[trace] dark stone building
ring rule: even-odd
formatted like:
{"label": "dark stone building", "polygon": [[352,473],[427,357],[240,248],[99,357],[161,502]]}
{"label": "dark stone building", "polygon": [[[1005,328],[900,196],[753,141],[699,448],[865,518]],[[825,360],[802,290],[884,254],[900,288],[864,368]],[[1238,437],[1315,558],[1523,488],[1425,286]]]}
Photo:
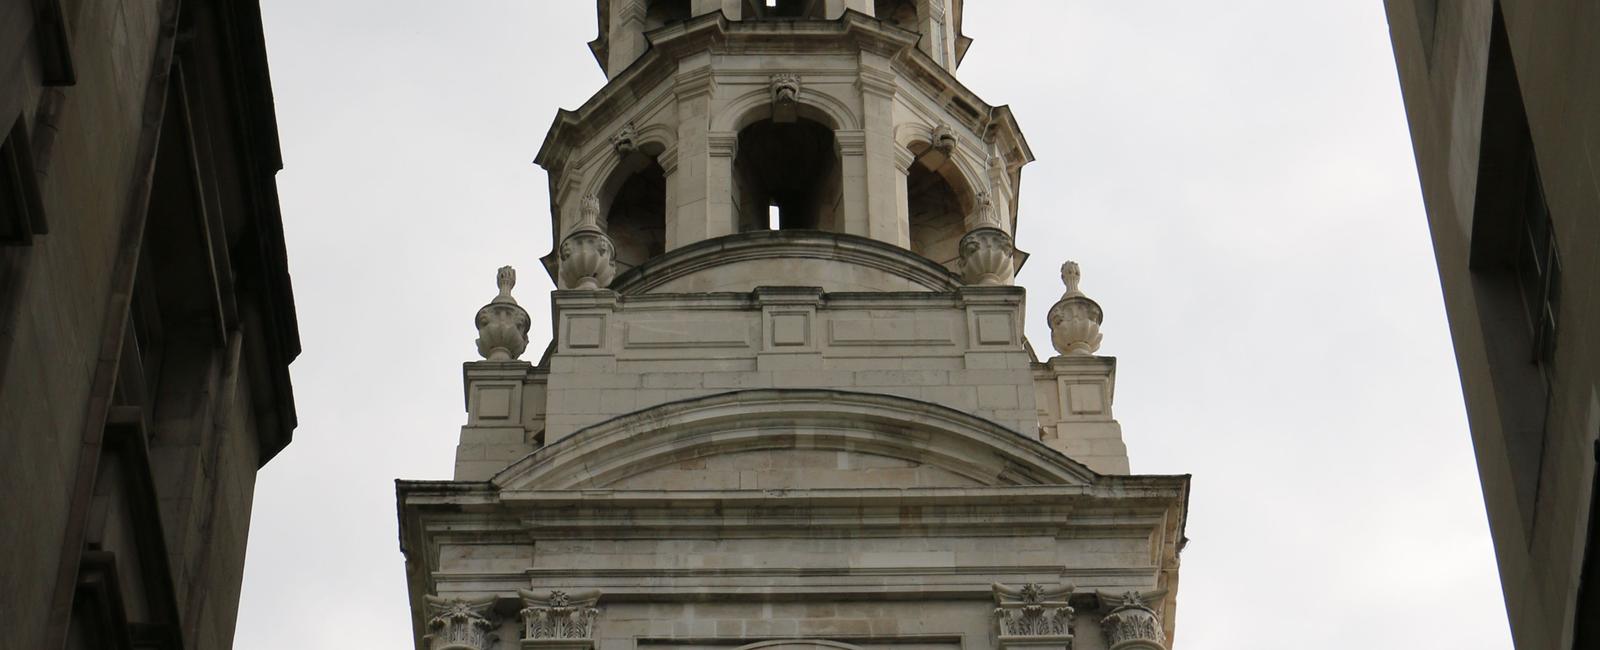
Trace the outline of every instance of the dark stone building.
{"label": "dark stone building", "polygon": [[253,0],[0,0],[0,422],[0,609],[8,618],[0,648],[226,648],[232,643],[256,471],[290,441],[296,417],[287,367],[300,350],[274,177],[281,164],[259,9]]}
{"label": "dark stone building", "polygon": [[1600,265],[1600,2],[1586,0],[1386,0],[1388,18],[1513,637],[1520,650],[1547,650],[1600,647],[1600,558],[1596,530],[1596,439],[1600,430]]}

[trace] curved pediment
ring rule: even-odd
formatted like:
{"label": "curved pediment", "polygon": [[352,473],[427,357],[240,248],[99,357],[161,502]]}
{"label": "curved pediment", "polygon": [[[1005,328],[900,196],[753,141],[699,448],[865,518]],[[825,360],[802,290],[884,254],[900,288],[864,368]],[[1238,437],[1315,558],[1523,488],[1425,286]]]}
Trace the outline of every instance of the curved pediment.
{"label": "curved pediment", "polygon": [[831,292],[869,291],[954,292],[962,286],[959,278],[943,266],[903,248],[852,235],[807,230],[776,230],[741,233],[697,242],[655,257],[617,277],[609,287],[621,294],[665,293],[748,292],[759,286],[815,286]]}
{"label": "curved pediment", "polygon": [[871,487],[966,487],[1019,485],[1081,485],[1095,481],[1093,471],[1033,439],[988,420],[931,403],[891,395],[815,389],[766,389],[730,392],[660,405],[592,425],[528,456],[497,474],[491,482],[504,489],[554,490],[571,489],[717,490],[736,489],[815,489]]}

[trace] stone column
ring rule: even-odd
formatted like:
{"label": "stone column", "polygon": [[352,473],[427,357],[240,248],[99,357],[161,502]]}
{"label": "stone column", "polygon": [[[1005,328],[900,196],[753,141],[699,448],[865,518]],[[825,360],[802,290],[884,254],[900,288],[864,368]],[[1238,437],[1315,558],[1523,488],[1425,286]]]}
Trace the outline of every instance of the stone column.
{"label": "stone column", "polygon": [[[670,250],[733,231],[724,226],[712,228],[713,221],[732,223],[730,199],[725,192],[720,198],[713,189],[719,177],[721,187],[726,188],[731,181],[731,167],[734,139],[718,137],[714,165],[711,141],[710,124],[715,83],[710,66],[710,55],[702,53],[687,57],[680,62],[680,70],[675,80],[678,121],[677,162],[673,182],[674,190],[669,192],[675,202],[676,225],[666,237],[666,249]],[[714,210],[711,203],[721,200]]]}
{"label": "stone column", "polygon": [[861,55],[859,89],[862,99],[862,118],[865,135],[865,179],[868,237],[903,247],[909,247],[909,220],[899,208],[899,197],[905,193],[905,173],[897,169],[897,145],[894,134],[894,101],[896,90],[896,78],[886,57],[864,51]]}
{"label": "stone column", "polygon": [[608,78],[613,78],[625,69],[645,51],[646,45],[643,20],[646,12],[645,0],[611,0],[607,70]]}
{"label": "stone column", "polygon": [[870,15],[874,13],[871,0],[825,0],[825,19],[834,20],[842,16],[847,9],[853,10]]}
{"label": "stone column", "polygon": [[655,157],[663,170],[665,194],[664,199],[664,250],[672,250],[678,247],[678,190],[679,148],[673,144]]}
{"label": "stone column", "polygon": [[741,20],[742,4],[739,0],[693,0],[692,11],[692,16],[699,16],[720,11],[728,20]]}
{"label": "stone column", "polygon": [[909,170],[915,162],[916,158],[909,149],[895,144],[894,165],[896,171],[895,182],[895,200],[894,213],[897,222],[905,224],[908,242],[909,240],[909,206],[908,183]]}
{"label": "stone column", "polygon": [[842,198],[837,219],[842,232],[865,237],[873,236],[867,198],[867,167],[865,155],[865,132],[858,130],[837,130],[835,134],[841,168],[841,190]]}

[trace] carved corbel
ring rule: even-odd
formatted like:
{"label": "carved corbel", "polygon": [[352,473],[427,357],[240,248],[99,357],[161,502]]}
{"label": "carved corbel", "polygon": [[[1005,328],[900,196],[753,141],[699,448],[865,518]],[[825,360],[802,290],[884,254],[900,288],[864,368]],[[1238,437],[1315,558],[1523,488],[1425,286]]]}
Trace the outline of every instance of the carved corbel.
{"label": "carved corbel", "polygon": [[1112,610],[1101,619],[1101,626],[1109,650],[1165,650],[1165,634],[1160,616],[1148,603],[1167,594],[1165,589],[1147,592],[1131,591],[1118,595],[1107,592],[1099,592],[1101,604],[1116,603]]}
{"label": "carved corbel", "polygon": [[494,632],[497,626],[490,618],[495,600],[493,597],[476,600],[450,599],[428,594],[426,598],[430,617],[427,624],[428,633],[427,638],[429,650],[488,650],[498,639]]}
{"label": "carved corbel", "polygon": [[556,590],[547,593],[518,590],[524,604],[519,614],[523,625],[522,648],[546,650],[590,650],[594,648],[595,626],[600,612],[596,605],[600,595],[598,590],[571,592]]}
{"label": "carved corbel", "polygon": [[947,154],[951,153],[955,149],[957,142],[954,130],[950,127],[948,123],[941,123],[932,130],[930,138],[932,148]]}
{"label": "carved corbel", "polygon": [[638,151],[638,143],[639,133],[633,122],[629,121],[624,124],[609,140],[615,151],[622,157]]}
{"label": "carved corbel", "polygon": [[600,206],[598,198],[593,195],[583,197],[580,206],[580,220],[559,245],[559,261],[558,274],[562,289],[585,290],[596,290],[608,286],[616,274],[614,259],[615,246],[612,241],[598,225]]}
{"label": "carved corbel", "polygon": [[1025,649],[1048,650],[1069,650],[1072,644],[1072,621],[1075,611],[1068,603],[1074,589],[1070,586],[1045,585],[1030,583],[1014,588],[998,583],[992,585],[997,605],[993,613],[997,624],[997,649],[1002,650]]}
{"label": "carved corbel", "polygon": [[491,361],[508,361],[517,359],[526,349],[531,321],[528,313],[516,301],[510,293],[516,282],[515,269],[509,266],[503,266],[497,272],[498,295],[488,304],[478,310],[475,321],[479,334],[476,344],[480,355]]}
{"label": "carved corbel", "polygon": [[1061,268],[1061,278],[1065,287],[1065,294],[1049,310],[1048,319],[1053,347],[1062,355],[1088,355],[1098,351],[1102,338],[1100,326],[1103,321],[1103,310],[1095,301],[1087,297],[1079,288],[1081,276],[1079,265],[1072,261],[1066,261]]}
{"label": "carved corbel", "polygon": [[773,121],[779,123],[791,123],[796,121],[801,89],[801,79],[798,74],[790,73],[781,73],[770,76],[770,87]]}

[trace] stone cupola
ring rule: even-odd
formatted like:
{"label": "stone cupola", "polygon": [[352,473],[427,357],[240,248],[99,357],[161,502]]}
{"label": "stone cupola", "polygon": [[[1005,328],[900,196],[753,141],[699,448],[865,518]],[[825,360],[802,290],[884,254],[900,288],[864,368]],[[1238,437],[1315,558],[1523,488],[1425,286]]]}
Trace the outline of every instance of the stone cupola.
{"label": "stone cupola", "polygon": [[[609,76],[606,85],[579,109],[560,112],[535,160],[550,173],[555,250],[544,263],[561,288],[570,288],[567,278],[607,276],[592,268],[597,250],[615,267],[607,287],[624,294],[683,289],[748,291],[765,283],[816,286],[826,290],[943,291],[964,284],[1008,284],[1025,257],[1013,248],[1020,171],[1033,157],[1008,108],[986,103],[956,80],[953,66],[970,41],[960,34],[961,0],[599,0],[600,37],[590,44]],[[562,272],[563,259],[587,268]]]}

